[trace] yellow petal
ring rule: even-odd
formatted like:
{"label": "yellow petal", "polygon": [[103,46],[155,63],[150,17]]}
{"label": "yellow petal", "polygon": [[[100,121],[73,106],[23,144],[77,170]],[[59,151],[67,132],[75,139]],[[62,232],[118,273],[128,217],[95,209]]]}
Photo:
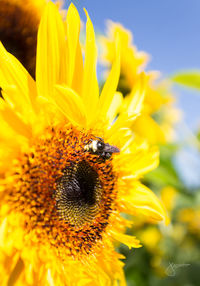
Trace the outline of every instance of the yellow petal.
{"label": "yellow petal", "polygon": [[121,106],[123,101],[123,97],[121,93],[119,92],[115,92],[114,96],[113,96],[111,104],[110,102],[110,107],[109,107],[107,112],[107,116],[109,120],[109,123],[112,123],[116,116]]}
{"label": "yellow petal", "polygon": [[77,10],[73,4],[72,3],[69,7],[67,14],[66,25],[67,23],[67,34],[68,54],[68,61],[69,59],[68,66],[68,86],[71,86],[74,72],[76,61],[77,48],[79,40],[80,26],[80,18]]}
{"label": "yellow petal", "polygon": [[130,128],[133,124],[134,120],[136,120],[139,115],[140,114],[135,114],[131,116],[127,116],[127,114],[125,113],[120,113],[116,120],[111,127],[112,131],[113,132],[114,132],[120,129],[121,128]]}
{"label": "yellow petal", "polygon": [[26,137],[29,138],[31,137],[32,131],[30,126],[24,123],[22,119],[8,106],[5,105],[4,109],[2,110],[0,110],[0,113],[2,117],[16,133]]}
{"label": "yellow petal", "polygon": [[4,248],[4,242],[6,239],[7,230],[8,226],[7,218],[4,218],[1,223],[0,228],[0,247]]}
{"label": "yellow petal", "polygon": [[132,126],[133,131],[137,133],[138,135],[147,140],[152,144],[160,143],[164,143],[165,141],[165,137],[163,132],[158,124],[148,115],[143,114],[137,118],[134,122]]}
{"label": "yellow petal", "polygon": [[[29,123],[33,123],[35,120],[35,114],[31,108],[30,103],[26,101],[27,100],[22,101],[21,94],[17,88],[16,86],[9,86],[5,88],[4,89],[2,92],[3,97],[5,101],[12,110],[19,114],[23,118],[24,122]],[[34,104],[34,110],[37,111],[37,109],[35,103]]]}
{"label": "yellow petal", "polygon": [[7,285],[12,285],[16,284],[17,281],[20,275],[22,275],[22,273],[24,270],[25,265],[24,264],[23,260],[19,257],[19,258],[16,263],[14,268],[10,274],[9,277]]}
{"label": "yellow petal", "polygon": [[1,86],[3,90],[7,88],[9,86],[16,86],[16,88],[18,92],[18,101],[19,103],[28,105],[29,109],[32,109],[32,102],[35,101],[36,95],[35,85],[34,81],[29,74],[17,59],[12,55],[6,51],[1,42],[0,44],[0,80]]}
{"label": "yellow petal", "polygon": [[127,209],[127,212],[132,213],[135,211],[140,214],[142,214],[146,216],[154,221],[159,221],[164,220],[167,225],[169,223],[169,219],[168,217],[164,206],[154,193],[149,189],[145,186],[139,183],[140,182],[135,182],[134,184],[130,184],[130,185],[127,192],[127,188],[126,190],[126,198],[124,199],[125,209]]}
{"label": "yellow petal", "polygon": [[102,117],[106,116],[111,103],[113,101],[113,97],[115,92],[117,88],[120,72],[120,46],[119,37],[117,37],[116,44],[116,53],[115,60],[112,66],[112,68],[108,77],[105,83],[101,93],[99,105],[100,113]]}
{"label": "yellow petal", "polygon": [[143,106],[143,102],[145,97],[146,91],[146,87],[147,79],[144,73],[141,73],[138,80],[133,89],[127,101],[125,98],[125,102],[124,107],[117,118],[112,127],[113,131],[125,126],[130,128],[133,124],[133,123],[140,114],[142,110]]}
{"label": "yellow petal", "polygon": [[140,113],[142,109],[143,105],[143,103],[146,91],[146,84],[147,80],[144,73],[141,73],[141,74],[138,81],[131,92],[130,97],[130,101],[129,103],[126,111],[128,116],[129,116]]}
{"label": "yellow petal", "polygon": [[97,49],[95,41],[95,36],[93,26],[88,14],[86,10],[85,11],[87,17],[86,30],[86,46],[85,51],[84,72],[83,81],[82,92],[82,96],[84,103],[86,107],[86,111],[88,116],[89,122],[92,117],[96,116],[96,109],[98,101],[99,95],[99,91],[97,78],[96,73]]}
{"label": "yellow petal", "polygon": [[41,20],[38,32],[37,56],[36,69],[36,77],[37,87],[39,94],[43,96],[48,97],[53,95],[53,88],[55,84],[66,83],[67,77],[66,49],[66,45],[64,27],[61,17],[56,6],[50,1],[47,5]]}
{"label": "yellow petal", "polygon": [[154,147],[143,150],[142,149],[137,151],[125,154],[123,154],[123,156],[118,157],[118,159],[115,165],[121,167],[122,170],[121,170],[124,174],[123,178],[137,178],[150,171],[157,167],[159,162],[159,152],[158,148],[154,146]]}
{"label": "yellow petal", "polygon": [[49,268],[47,271],[47,281],[49,286],[55,286],[55,284],[53,278],[51,274],[51,270]]}
{"label": "yellow petal", "polygon": [[132,247],[137,248],[141,247],[140,241],[137,239],[136,238],[136,237],[120,233],[112,231],[111,233],[113,238],[118,241],[126,245],[131,249]]}
{"label": "yellow petal", "polygon": [[74,91],[70,88],[66,86],[65,87],[61,86],[56,86],[55,97],[55,102],[59,108],[69,121],[73,124],[84,127],[86,124],[86,117],[85,108],[81,97]]}
{"label": "yellow petal", "polygon": [[84,72],[83,65],[83,60],[81,46],[79,42],[78,42],[76,51],[76,55],[75,60],[76,60],[75,65],[73,79],[72,84],[72,88],[79,94],[81,94],[83,78],[83,70]]}

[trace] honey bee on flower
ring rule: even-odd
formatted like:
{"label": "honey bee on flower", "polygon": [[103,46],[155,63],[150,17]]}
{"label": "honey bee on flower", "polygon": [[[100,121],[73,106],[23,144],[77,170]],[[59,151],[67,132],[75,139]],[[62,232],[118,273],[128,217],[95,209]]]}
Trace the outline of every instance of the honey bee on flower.
{"label": "honey bee on flower", "polygon": [[86,144],[84,147],[85,150],[94,153],[92,154],[96,154],[105,159],[109,159],[112,155],[114,153],[119,153],[120,151],[117,147],[109,145],[108,143],[104,143],[103,139],[101,138],[96,139],[98,140],[90,140],[89,144]]}

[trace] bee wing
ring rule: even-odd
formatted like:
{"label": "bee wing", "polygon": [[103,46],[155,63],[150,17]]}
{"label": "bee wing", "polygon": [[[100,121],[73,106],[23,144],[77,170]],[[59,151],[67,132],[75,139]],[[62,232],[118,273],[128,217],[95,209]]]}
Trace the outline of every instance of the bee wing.
{"label": "bee wing", "polygon": [[120,152],[119,148],[118,148],[115,146],[110,145],[107,143],[106,143],[104,148],[104,152],[113,153],[119,153]]}

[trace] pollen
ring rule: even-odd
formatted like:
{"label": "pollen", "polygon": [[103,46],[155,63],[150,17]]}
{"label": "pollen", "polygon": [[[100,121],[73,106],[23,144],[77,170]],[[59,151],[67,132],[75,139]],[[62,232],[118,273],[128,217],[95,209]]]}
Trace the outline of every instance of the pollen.
{"label": "pollen", "polygon": [[14,212],[23,212],[26,218],[24,227],[28,233],[37,228],[37,238],[40,242],[47,241],[58,249],[58,251],[72,256],[76,253],[90,253],[94,245],[102,238],[102,234],[108,223],[110,214],[114,208],[113,202],[116,196],[115,184],[118,176],[113,172],[112,163],[112,157],[106,160],[100,156],[86,151],[84,147],[92,140],[94,140],[94,135],[68,127],[64,130],[47,129],[45,138],[38,138],[36,142],[32,142],[32,151],[28,154],[24,154],[18,159],[13,176],[15,183],[13,188],[7,191],[7,200]]}

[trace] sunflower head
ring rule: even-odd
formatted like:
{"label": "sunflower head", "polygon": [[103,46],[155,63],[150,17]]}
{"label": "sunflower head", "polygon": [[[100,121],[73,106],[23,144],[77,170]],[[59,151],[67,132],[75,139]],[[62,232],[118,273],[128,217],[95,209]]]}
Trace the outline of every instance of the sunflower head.
{"label": "sunflower head", "polygon": [[[0,151],[2,159],[0,165],[1,190],[0,195],[2,207],[1,212],[0,240],[3,280],[16,279],[19,284],[42,284],[72,285],[77,283],[76,270],[79,269],[79,281],[107,285],[113,281],[124,281],[120,257],[114,250],[113,241],[123,242],[130,247],[140,247],[139,241],[134,237],[123,234],[130,223],[122,214],[134,215],[141,214],[156,222],[167,218],[163,206],[152,192],[139,181],[143,174],[156,167],[158,163],[158,148],[149,146],[142,138],[135,138],[130,127],[142,111],[146,83],[144,75],[140,75],[135,93],[131,95],[133,100],[122,109],[123,97],[116,91],[120,72],[120,37],[116,37],[115,46],[115,56],[111,70],[100,94],[96,74],[97,51],[92,23],[87,12],[86,35],[84,60],[79,40],[80,26],[80,19],[76,9],[72,3],[68,10],[66,20],[63,21],[55,5],[49,1],[44,11],[39,28],[38,35],[36,70],[36,81],[34,81],[18,60],[6,51],[2,44],[0,48],[0,79],[3,97],[0,102]],[[7,268],[8,258],[11,264]]]}
{"label": "sunflower head", "polygon": [[120,54],[121,52],[121,62],[120,77],[118,86],[118,90],[124,94],[128,94],[135,83],[138,74],[147,63],[150,57],[144,52],[138,51],[135,45],[133,45],[133,37],[131,32],[123,27],[120,23],[116,23],[108,20],[107,25],[107,37],[101,37],[102,46],[103,48],[102,61],[106,63],[108,62],[111,63],[114,61],[113,53],[114,49],[114,44],[117,37],[119,37],[122,44]]}
{"label": "sunflower head", "polygon": [[33,77],[35,76],[36,47],[37,43],[37,32],[41,16],[47,0],[32,1],[32,0],[25,1],[19,0],[2,0],[0,7],[0,40],[4,45],[8,51],[12,53],[26,68]]}

